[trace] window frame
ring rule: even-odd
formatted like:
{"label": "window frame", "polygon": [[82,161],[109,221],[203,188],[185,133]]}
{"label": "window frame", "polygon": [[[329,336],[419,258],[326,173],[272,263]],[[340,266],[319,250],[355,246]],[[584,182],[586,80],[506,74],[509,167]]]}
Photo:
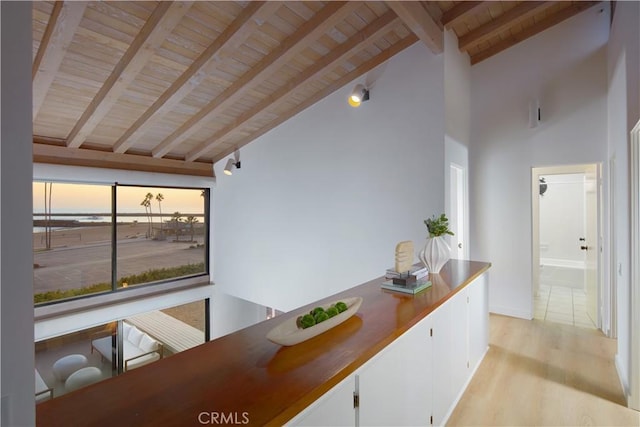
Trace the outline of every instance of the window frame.
{"label": "window frame", "polygon": [[[39,178],[33,177],[33,183],[42,182],[50,182],[64,184],[91,185],[98,185],[111,188],[111,290],[92,294],[81,295],[73,297],[34,304],[34,309],[36,320],[78,311],[93,307],[99,307],[184,290],[209,284],[211,280],[210,273],[211,236],[210,199],[210,187],[199,186],[147,184],[108,182],[88,182],[84,180],[72,180],[52,178]],[[118,247],[117,236],[117,219],[118,215],[117,206],[117,187],[130,187],[147,188],[197,190],[203,192],[203,214],[205,250],[204,255],[204,272],[173,278],[165,279],[123,288],[118,288],[117,265],[117,251]]]}

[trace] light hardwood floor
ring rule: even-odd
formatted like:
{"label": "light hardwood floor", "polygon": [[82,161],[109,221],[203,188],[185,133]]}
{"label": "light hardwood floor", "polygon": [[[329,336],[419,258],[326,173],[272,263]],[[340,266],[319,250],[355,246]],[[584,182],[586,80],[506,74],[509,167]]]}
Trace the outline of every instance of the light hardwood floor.
{"label": "light hardwood floor", "polygon": [[617,341],[607,338],[599,331],[566,325],[534,320],[530,321],[491,314],[490,321],[490,348],[479,368],[449,420],[448,426],[640,426],[640,413],[626,407],[614,363]]}

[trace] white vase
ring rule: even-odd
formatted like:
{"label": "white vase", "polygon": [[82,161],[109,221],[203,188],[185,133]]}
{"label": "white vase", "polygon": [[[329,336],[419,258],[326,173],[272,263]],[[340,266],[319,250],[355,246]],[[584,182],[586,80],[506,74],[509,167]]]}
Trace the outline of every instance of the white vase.
{"label": "white vase", "polygon": [[419,258],[428,269],[430,273],[438,274],[443,266],[450,258],[450,248],[443,236],[436,236],[438,237],[428,238],[424,247],[418,254]]}

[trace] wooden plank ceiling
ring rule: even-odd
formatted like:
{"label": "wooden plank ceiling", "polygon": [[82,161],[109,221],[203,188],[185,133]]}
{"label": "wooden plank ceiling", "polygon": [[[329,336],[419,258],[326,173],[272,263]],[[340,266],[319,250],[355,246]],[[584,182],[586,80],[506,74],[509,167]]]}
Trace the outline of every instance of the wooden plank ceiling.
{"label": "wooden plank ceiling", "polygon": [[458,37],[460,50],[468,53],[473,65],[600,2],[576,1],[488,1],[356,2],[320,1],[262,2],[245,1],[199,2],[182,1],[174,2],[70,2],[33,2],[33,109],[34,161],[40,162],[212,176],[211,165],[420,40],[436,54],[442,53],[443,29],[451,29]]}

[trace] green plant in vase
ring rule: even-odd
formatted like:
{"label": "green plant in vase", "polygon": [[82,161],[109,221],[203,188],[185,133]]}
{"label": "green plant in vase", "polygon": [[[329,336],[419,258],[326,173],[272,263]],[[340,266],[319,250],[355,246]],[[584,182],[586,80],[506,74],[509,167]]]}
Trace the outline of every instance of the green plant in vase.
{"label": "green plant in vase", "polygon": [[429,232],[429,237],[436,237],[446,235],[444,234],[453,236],[454,234],[449,228],[449,221],[444,213],[437,217],[434,215],[433,217],[423,221],[426,225]]}
{"label": "green plant in vase", "polygon": [[428,268],[430,273],[438,274],[442,268],[450,258],[450,248],[445,240],[445,236],[449,235],[453,236],[454,234],[449,228],[449,221],[444,213],[439,216],[433,216],[423,221],[427,227],[429,234],[425,245],[418,255],[423,264]]}

